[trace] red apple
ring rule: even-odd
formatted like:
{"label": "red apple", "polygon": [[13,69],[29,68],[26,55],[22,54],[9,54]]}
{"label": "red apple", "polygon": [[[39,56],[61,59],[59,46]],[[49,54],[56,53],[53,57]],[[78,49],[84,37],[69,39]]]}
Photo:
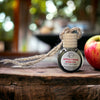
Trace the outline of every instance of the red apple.
{"label": "red apple", "polygon": [[84,53],[86,58],[90,65],[96,69],[100,69],[100,35],[95,35],[97,36],[93,36],[87,40],[87,41],[84,48]]}

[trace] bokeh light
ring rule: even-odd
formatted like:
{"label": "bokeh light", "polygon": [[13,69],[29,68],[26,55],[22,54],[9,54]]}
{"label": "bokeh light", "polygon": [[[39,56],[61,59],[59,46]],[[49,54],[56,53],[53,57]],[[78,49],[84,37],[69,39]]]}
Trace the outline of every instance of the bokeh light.
{"label": "bokeh light", "polygon": [[6,18],[2,26],[3,26],[3,29],[7,32],[11,31],[14,27],[14,25],[10,18],[11,17],[6,17]]}
{"label": "bokeh light", "polygon": [[37,29],[37,25],[34,23],[33,23],[29,25],[29,29],[33,31],[35,31]]}
{"label": "bokeh light", "polygon": [[57,12],[57,8],[56,7],[52,1],[46,1],[46,8],[47,12],[52,13],[53,13]]}
{"label": "bokeh light", "polygon": [[0,4],[1,3],[5,0],[0,0]]}
{"label": "bokeh light", "polygon": [[6,16],[4,12],[3,12],[1,13],[0,14],[0,20],[1,24],[3,21],[4,23],[5,17]]}
{"label": "bokeh light", "polygon": [[47,20],[52,20],[54,16],[52,15],[54,14],[47,14],[46,17]]}

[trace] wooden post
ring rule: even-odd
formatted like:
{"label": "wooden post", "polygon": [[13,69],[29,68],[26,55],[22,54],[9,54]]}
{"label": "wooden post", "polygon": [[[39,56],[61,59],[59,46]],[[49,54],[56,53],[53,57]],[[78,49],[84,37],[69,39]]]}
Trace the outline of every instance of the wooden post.
{"label": "wooden post", "polygon": [[[24,48],[28,47],[26,46],[26,42],[28,31],[29,22],[30,18],[29,11],[30,1],[32,0],[20,0],[20,12],[19,16],[20,14],[19,18],[20,16],[19,21],[20,22],[19,25],[20,23],[19,28],[19,38],[18,43],[19,41],[18,50],[19,52],[23,52],[23,46]],[[24,47],[24,46],[25,46],[26,47]],[[24,49],[24,51],[25,51],[25,50]]]}
{"label": "wooden post", "polygon": [[13,42],[12,51],[14,52],[18,52],[18,43],[19,29],[19,10],[20,0],[15,0],[15,4],[14,13],[14,25],[15,23],[14,31]]}
{"label": "wooden post", "polygon": [[29,7],[31,3],[31,0],[15,0],[16,5],[14,9],[14,20],[15,26],[14,30],[13,45],[13,52],[17,52],[22,50],[23,49],[19,49],[22,48],[23,43],[23,39],[25,39],[27,35],[27,33],[29,22]]}

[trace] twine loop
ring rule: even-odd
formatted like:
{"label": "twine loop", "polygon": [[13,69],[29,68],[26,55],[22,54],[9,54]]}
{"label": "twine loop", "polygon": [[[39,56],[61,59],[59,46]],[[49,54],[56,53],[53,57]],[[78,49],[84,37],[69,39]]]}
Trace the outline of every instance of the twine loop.
{"label": "twine loop", "polygon": [[75,27],[70,29],[68,26],[67,28],[65,28],[61,34],[59,36],[62,41],[63,37],[63,34],[74,33],[72,32],[77,31],[77,39],[80,39],[82,35],[80,28]]}
{"label": "twine loop", "polygon": [[[47,57],[54,56],[52,55],[56,54],[61,47],[62,45],[63,44],[66,43],[65,44],[67,43],[65,42],[63,43],[63,40],[64,39],[63,35],[66,34],[70,34],[74,32],[75,31],[77,31],[77,36],[76,34],[77,37],[75,38],[79,39],[81,36],[81,30],[79,28],[75,27],[71,29],[67,27],[67,29],[66,27],[60,35],[61,42],[59,44],[46,54],[31,56],[32,57],[18,58],[12,60],[10,59],[4,59],[0,61],[1,62],[5,63],[3,64],[10,63],[11,63],[15,65],[24,66],[28,66],[33,65],[39,62]],[[73,46],[74,41],[73,40],[72,44],[69,44]],[[69,38],[68,36],[67,39]]]}

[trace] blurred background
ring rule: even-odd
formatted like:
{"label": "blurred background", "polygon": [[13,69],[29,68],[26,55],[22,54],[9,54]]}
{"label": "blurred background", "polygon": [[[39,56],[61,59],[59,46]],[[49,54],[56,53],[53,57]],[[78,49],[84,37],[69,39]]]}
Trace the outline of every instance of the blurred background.
{"label": "blurred background", "polygon": [[82,31],[82,36],[83,36],[78,42],[78,48],[83,51],[86,40],[93,35],[98,34],[100,34],[100,0],[0,0],[0,53],[12,52],[31,53],[45,53],[47,52],[56,45],[60,42],[59,35],[65,27],[71,27],[69,28],[75,27],[79,27]]}

